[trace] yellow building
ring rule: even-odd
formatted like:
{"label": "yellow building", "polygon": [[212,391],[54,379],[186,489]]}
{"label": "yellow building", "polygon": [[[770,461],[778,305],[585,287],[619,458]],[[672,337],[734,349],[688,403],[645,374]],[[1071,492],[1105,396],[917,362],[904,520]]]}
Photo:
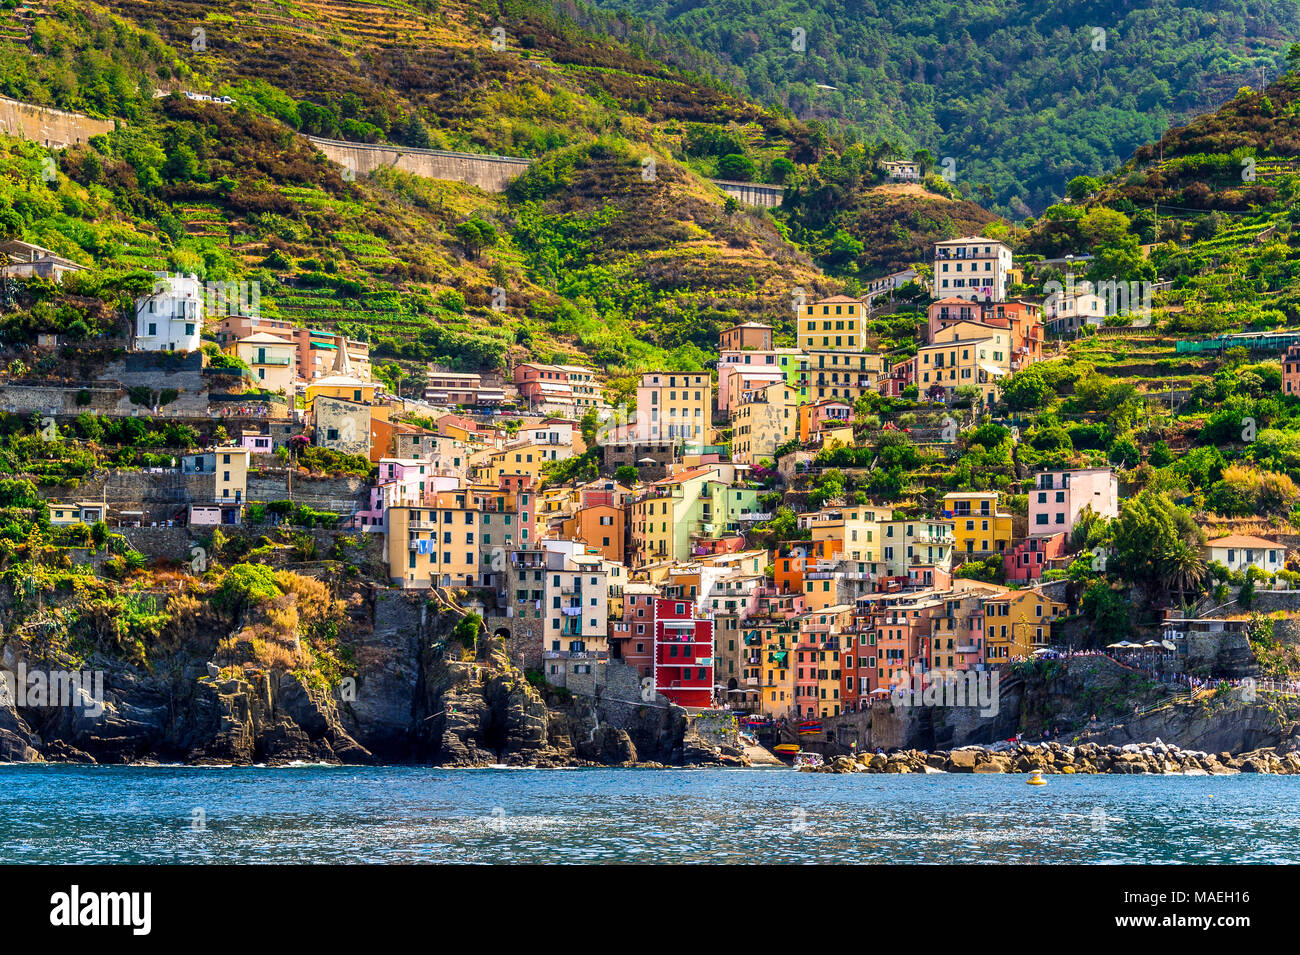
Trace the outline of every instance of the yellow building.
{"label": "yellow building", "polygon": [[839,557],[855,561],[872,563],[881,559],[881,545],[882,538],[880,525],[892,519],[892,510],[866,505],[852,505],[839,508],[826,508],[812,516],[808,524],[814,546],[825,540],[834,543],[822,545],[818,553],[832,553]]}
{"label": "yellow building", "polygon": [[404,588],[426,588],[432,586],[476,586],[489,568],[480,566],[481,528],[481,511],[467,495],[468,490],[439,492],[428,507],[394,506],[387,509],[388,530],[386,537],[390,580],[396,586]]}
{"label": "yellow building", "polygon": [[889,370],[889,361],[882,356],[858,350],[835,351],[815,350],[808,353],[808,399],[813,402],[829,399],[839,399],[853,405],[862,394],[875,391],[879,377]]}
{"label": "yellow building", "polygon": [[760,690],[759,709],[760,714],[776,717],[784,716],[792,712],[795,705],[795,668],[793,664],[794,647],[798,639],[798,625],[796,621],[759,620],[752,618],[744,624],[747,661],[753,661],[745,668],[746,686]]}
{"label": "yellow building", "polygon": [[943,497],[944,518],[953,520],[955,545],[953,555],[956,560],[983,558],[992,554],[1002,554],[1010,548],[1013,534],[1013,515],[998,510],[999,496],[998,492],[951,492]]}
{"label": "yellow building", "polygon": [[272,392],[280,392],[289,396],[293,396],[298,375],[297,364],[298,344],[265,332],[258,333],[239,339],[227,346],[226,351],[241,359],[251,370],[254,385]]}
{"label": "yellow building", "polygon": [[669,488],[652,485],[639,497],[627,503],[628,523],[628,535],[631,552],[631,563],[634,568],[659,561],[673,559],[675,552],[676,522],[675,510],[678,500]]}
{"label": "yellow building", "polygon": [[754,391],[746,392],[732,419],[731,461],[738,464],[755,464],[767,459],[775,459],[775,450],[796,435],[799,390],[782,380]]}
{"label": "yellow building", "polygon": [[1051,634],[1051,622],[1066,613],[1066,604],[1052,600],[1037,589],[1009,591],[986,598],[983,603],[985,634],[985,662],[992,665],[1005,663],[1012,659],[1029,657],[1035,650],[1048,646]]}
{"label": "yellow building", "polygon": [[499,485],[502,476],[530,476],[534,485],[540,482],[543,468],[550,464],[567,459],[573,455],[573,446],[558,444],[537,444],[529,443],[508,448],[498,451],[486,451],[471,457],[474,481],[478,484]]}
{"label": "yellow building", "polygon": [[215,456],[215,497],[218,502],[244,502],[247,497],[247,479],[251,451],[237,447],[219,447],[214,450]]}
{"label": "yellow building", "polygon": [[355,402],[371,403],[375,401],[378,385],[350,375],[335,375],[314,380],[306,387],[306,403],[309,408],[316,395],[323,395]]}
{"label": "yellow building", "polygon": [[798,346],[806,352],[819,351],[839,351],[862,352],[865,347],[865,307],[860,300],[846,296],[834,296],[806,306],[799,320],[798,337]]}
{"label": "yellow building", "polygon": [[700,445],[712,443],[712,378],[708,372],[653,372],[643,374],[637,389],[636,427],[639,437],[649,440],[672,439]]}
{"label": "yellow building", "polygon": [[922,398],[941,388],[945,398],[951,398],[957,388],[975,387],[983,400],[991,404],[997,400],[998,382],[1011,371],[1012,349],[1010,331],[973,322],[958,322],[937,332],[933,343],[920,348],[916,357],[916,383]]}
{"label": "yellow building", "polygon": [[90,525],[104,520],[107,509],[103,502],[79,502],[67,503],[46,501],[49,512],[50,524],[56,526],[63,526],[75,524],[85,524]]}

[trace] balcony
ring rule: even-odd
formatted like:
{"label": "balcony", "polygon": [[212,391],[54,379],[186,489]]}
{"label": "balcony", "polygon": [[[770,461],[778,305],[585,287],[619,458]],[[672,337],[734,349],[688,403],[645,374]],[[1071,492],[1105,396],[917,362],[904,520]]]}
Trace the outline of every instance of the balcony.
{"label": "balcony", "polygon": [[563,606],[559,608],[564,615],[572,617],[580,616],[582,612],[582,606]]}

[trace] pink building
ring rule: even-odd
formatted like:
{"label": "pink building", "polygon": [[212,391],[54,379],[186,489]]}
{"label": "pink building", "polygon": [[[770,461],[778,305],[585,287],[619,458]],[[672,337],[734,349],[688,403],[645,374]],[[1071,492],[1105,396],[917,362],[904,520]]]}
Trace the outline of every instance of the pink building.
{"label": "pink building", "polygon": [[831,398],[800,406],[800,440],[808,441],[825,429],[841,427],[850,423],[853,418],[853,408],[848,402],[838,399]]}
{"label": "pink building", "polygon": [[780,362],[780,353],[774,350],[758,352],[747,352],[734,351],[720,354],[718,366],[718,385],[717,406],[722,410],[730,407],[733,394],[745,389],[739,384],[733,384],[733,374],[745,373],[762,378],[769,382],[780,380],[787,376]]}
{"label": "pink building", "polygon": [[1289,347],[1282,360],[1282,393],[1289,395],[1300,395],[1300,344],[1294,344]]}
{"label": "pink building", "polygon": [[1049,568],[1052,561],[1065,556],[1067,544],[1067,533],[1063,531],[1047,536],[1032,536],[1021,541],[1013,548],[1004,554],[1004,565],[1007,583],[1025,583],[1040,580],[1045,570]]}
{"label": "pink building", "polygon": [[285,340],[296,346],[296,365],[297,377],[308,382],[337,373],[342,369],[365,380],[370,378],[369,343],[349,340],[334,333],[295,326],[292,321],[261,316],[231,315],[222,319],[216,326],[216,339],[223,349],[236,342],[259,334],[268,334]]}
{"label": "pink building", "polygon": [[250,431],[246,430],[242,432],[240,446],[244,449],[256,454],[269,454],[274,453],[274,442],[272,436],[256,431]]}
{"label": "pink building", "polygon": [[1086,507],[1101,516],[1111,518],[1118,517],[1118,488],[1116,476],[1108,467],[1063,471],[1046,471],[1036,475],[1035,484],[1029,495],[1029,535],[1034,536],[1048,536],[1060,532],[1071,533],[1081,511]]}
{"label": "pink building", "polygon": [[385,458],[380,461],[376,483],[370,490],[368,506],[357,511],[348,522],[350,527],[369,532],[383,532],[386,525],[386,513],[389,508],[397,506],[422,506],[432,502],[437,493],[456,489],[460,482],[455,476],[437,475],[430,460]]}
{"label": "pink building", "polygon": [[521,396],[526,399],[530,407],[545,406],[558,406],[571,407],[575,406],[575,392],[568,372],[564,367],[537,363],[524,363],[517,366],[514,371],[514,382]]}

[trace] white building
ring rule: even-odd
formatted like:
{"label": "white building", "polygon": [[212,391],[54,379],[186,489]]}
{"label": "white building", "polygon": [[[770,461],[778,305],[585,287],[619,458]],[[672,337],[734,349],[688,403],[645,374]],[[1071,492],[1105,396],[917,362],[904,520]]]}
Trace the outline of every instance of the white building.
{"label": "white building", "polygon": [[904,160],[902,161],[883,161],[881,165],[888,177],[895,181],[918,181],[922,179],[921,165],[917,162]]}
{"label": "white building", "polygon": [[204,288],[196,276],[161,274],[152,294],[136,301],[135,349],[139,351],[195,351],[199,349],[204,309]]}
{"label": "white building", "polygon": [[1230,535],[1209,541],[1205,544],[1207,559],[1210,563],[1221,562],[1232,572],[1243,571],[1250,566],[1254,566],[1268,574],[1272,575],[1285,568],[1286,546],[1273,541],[1249,535]]}
{"label": "white building", "polygon": [[1044,324],[1050,333],[1061,335],[1073,335],[1086,325],[1100,326],[1106,318],[1106,302],[1094,292],[1090,283],[1084,282],[1077,288],[1054,291],[1046,298],[1043,312]]}
{"label": "white building", "polygon": [[970,236],[935,243],[933,296],[937,299],[956,297],[982,302],[998,302],[1005,301],[1009,274],[1013,264],[1012,251],[1005,244],[987,238]]}

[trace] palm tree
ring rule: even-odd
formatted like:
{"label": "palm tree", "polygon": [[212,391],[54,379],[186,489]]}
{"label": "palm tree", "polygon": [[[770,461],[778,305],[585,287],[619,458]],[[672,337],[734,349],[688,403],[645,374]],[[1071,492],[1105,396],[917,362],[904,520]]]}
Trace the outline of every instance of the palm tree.
{"label": "palm tree", "polygon": [[1190,591],[1199,594],[1203,588],[1206,575],[1206,562],[1199,548],[1181,539],[1171,550],[1164,560],[1163,575],[1166,586],[1171,590],[1178,590],[1181,604],[1186,593]]}

